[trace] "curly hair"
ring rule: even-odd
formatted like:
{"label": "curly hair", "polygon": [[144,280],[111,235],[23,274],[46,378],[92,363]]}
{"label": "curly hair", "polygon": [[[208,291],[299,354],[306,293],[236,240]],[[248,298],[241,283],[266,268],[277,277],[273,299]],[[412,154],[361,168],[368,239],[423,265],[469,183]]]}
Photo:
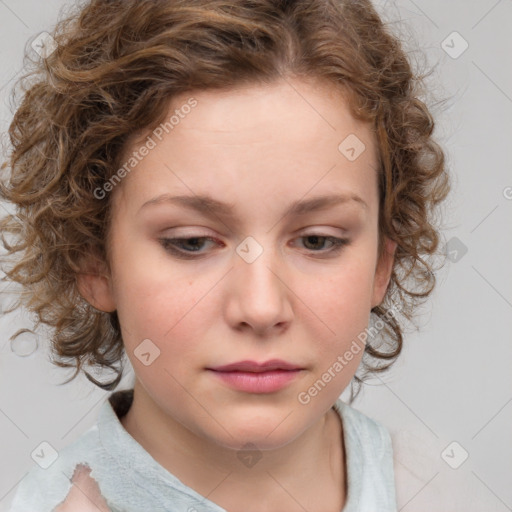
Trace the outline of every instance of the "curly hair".
{"label": "curly hair", "polygon": [[[367,375],[387,370],[402,351],[404,320],[410,321],[419,303],[425,300],[435,287],[434,263],[440,237],[437,210],[450,188],[443,150],[433,138],[434,120],[421,98],[425,76],[414,71],[398,38],[384,23],[368,0],[90,0],[58,22],[52,34],[57,46],[51,55],[33,62],[33,69],[22,78],[23,97],[9,128],[11,151],[2,172],[9,175],[0,188],[0,198],[16,206],[16,213],[3,218],[0,223],[6,257],[20,253],[4,278],[21,284],[24,291],[14,308],[24,305],[34,313],[38,323],[52,327],[51,348],[53,363],[76,370],[68,382],[84,371],[88,378],[103,389],[113,390],[122,378],[124,349],[117,314],[99,311],[86,302],[78,291],[77,278],[84,256],[94,253],[109,266],[108,246],[111,206],[109,198],[101,198],[94,192],[113,176],[132,134],[151,129],[163,122],[170,98],[194,90],[228,89],[246,84],[269,84],[287,77],[317,78],[333,84],[350,97],[349,106],[354,117],[372,123],[379,152],[379,252],[382,256],[384,236],[398,243],[390,281],[383,303],[373,308],[370,316],[384,324],[379,344],[367,342],[361,367],[364,373],[351,381],[360,387]],[[108,383],[98,381],[84,369],[114,370],[115,378]],[[402,319],[389,314],[392,308],[399,309]]]}

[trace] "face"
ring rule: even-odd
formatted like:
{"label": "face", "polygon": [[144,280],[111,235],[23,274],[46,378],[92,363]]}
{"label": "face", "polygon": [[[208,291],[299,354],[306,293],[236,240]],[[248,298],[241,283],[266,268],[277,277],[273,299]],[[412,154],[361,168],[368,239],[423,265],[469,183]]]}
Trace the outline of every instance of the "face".
{"label": "face", "polygon": [[[193,97],[198,103],[169,130],[145,134],[140,141],[154,140],[149,151],[112,192],[113,217],[110,234],[111,277],[88,283],[98,309],[118,311],[126,351],[147,397],[163,416],[179,423],[198,436],[225,447],[237,449],[250,442],[265,450],[285,445],[319,421],[350,382],[360,362],[364,348],[357,336],[367,328],[371,308],[382,301],[389,279],[394,246],[388,242],[389,257],[378,260],[378,215],[377,150],[370,126],[354,120],[341,94],[324,84],[293,80],[269,86],[252,86],[226,92],[203,91],[174,98],[168,117]],[[264,371],[237,366],[238,371],[220,371],[220,367],[244,361],[263,363],[275,360],[280,362]],[[141,147],[141,142],[131,144],[127,155]]]}

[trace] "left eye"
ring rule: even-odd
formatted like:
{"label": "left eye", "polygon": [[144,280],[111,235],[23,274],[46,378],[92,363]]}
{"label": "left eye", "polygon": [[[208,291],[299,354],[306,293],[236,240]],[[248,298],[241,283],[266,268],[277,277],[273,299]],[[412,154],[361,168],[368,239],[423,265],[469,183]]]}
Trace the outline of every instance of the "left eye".
{"label": "left eye", "polygon": [[[347,244],[348,240],[330,236],[312,234],[310,235],[305,235],[299,238],[312,241],[311,245],[316,246],[321,245],[323,246],[326,241],[329,241],[331,244],[332,251],[340,251],[341,247]],[[313,252],[318,252],[317,250]]]}
{"label": "left eye", "polygon": [[[192,253],[199,253],[198,255],[204,254],[204,251],[200,251],[206,241],[216,244],[219,243],[214,238],[200,236],[202,237],[170,238],[161,238],[159,240],[164,249],[177,257],[186,258],[192,258],[197,257]],[[337,254],[345,246],[349,244],[349,240],[326,235],[310,234],[297,238],[300,240],[308,240],[306,245],[313,246],[309,250],[314,253],[331,254]],[[326,242],[330,242],[330,248],[323,248]]]}

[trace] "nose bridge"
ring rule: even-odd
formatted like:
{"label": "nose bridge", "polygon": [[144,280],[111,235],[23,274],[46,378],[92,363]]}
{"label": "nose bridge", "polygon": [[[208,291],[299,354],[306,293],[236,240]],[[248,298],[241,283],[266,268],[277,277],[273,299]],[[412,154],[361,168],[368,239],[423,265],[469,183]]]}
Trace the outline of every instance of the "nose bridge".
{"label": "nose bridge", "polygon": [[236,273],[239,274],[245,284],[249,287],[246,291],[248,295],[252,291],[258,294],[262,293],[266,294],[270,293],[275,294],[280,287],[276,281],[279,281],[273,269],[280,267],[277,260],[276,253],[278,252],[271,242],[271,236],[267,236],[264,241],[260,235],[261,243],[252,236],[248,236],[239,244],[236,250],[238,256],[236,264]]}
{"label": "nose bridge", "polygon": [[261,328],[266,328],[288,319],[287,315],[289,311],[288,296],[289,291],[284,282],[283,267],[280,263],[279,252],[270,241],[272,236],[268,235],[262,243],[251,235],[243,240],[236,248],[237,255],[234,271],[232,276],[235,280],[236,297],[233,297],[238,304],[237,310],[242,314],[239,320]]}

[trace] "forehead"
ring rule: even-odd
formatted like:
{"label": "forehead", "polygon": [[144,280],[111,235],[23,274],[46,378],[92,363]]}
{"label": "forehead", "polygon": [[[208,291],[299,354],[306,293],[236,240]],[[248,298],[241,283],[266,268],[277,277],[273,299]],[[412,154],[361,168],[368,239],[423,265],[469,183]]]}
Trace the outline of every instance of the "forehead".
{"label": "forehead", "polygon": [[[374,186],[377,168],[377,150],[371,125],[355,119],[351,114],[347,96],[329,83],[289,79],[270,85],[255,85],[223,90],[191,91],[175,97],[169,103],[164,123],[152,130],[138,133],[138,138],[127,147],[126,157],[151,138],[155,145],[123,182],[121,188],[145,201],[161,192],[200,193],[197,186],[230,194],[230,203],[239,191],[255,194],[258,190],[263,194],[295,188],[299,192],[321,181],[325,192],[341,179],[354,189]],[[191,99],[196,103],[193,108],[183,106],[192,104]]]}
{"label": "forehead", "polygon": [[[281,128],[287,129],[280,134],[282,139],[291,139],[294,135],[300,138],[312,138],[316,135],[323,136],[328,132],[336,139],[349,131],[364,138],[372,128],[369,124],[355,119],[350,112],[350,104],[355,96],[347,89],[322,79],[311,77],[300,78],[285,78],[270,84],[247,84],[228,89],[192,90],[170,98],[167,107],[167,112],[162,123],[155,128],[139,130],[134,133],[126,145],[126,149],[131,149],[143,143],[149,135],[160,140],[171,133],[176,141],[181,138],[208,136],[215,139],[219,143],[228,143],[236,137],[236,143],[258,143],[257,135],[275,134]],[[366,139],[368,149],[376,150],[372,136]],[[260,142],[273,142],[263,138]],[[332,143],[329,137],[328,144]]]}

